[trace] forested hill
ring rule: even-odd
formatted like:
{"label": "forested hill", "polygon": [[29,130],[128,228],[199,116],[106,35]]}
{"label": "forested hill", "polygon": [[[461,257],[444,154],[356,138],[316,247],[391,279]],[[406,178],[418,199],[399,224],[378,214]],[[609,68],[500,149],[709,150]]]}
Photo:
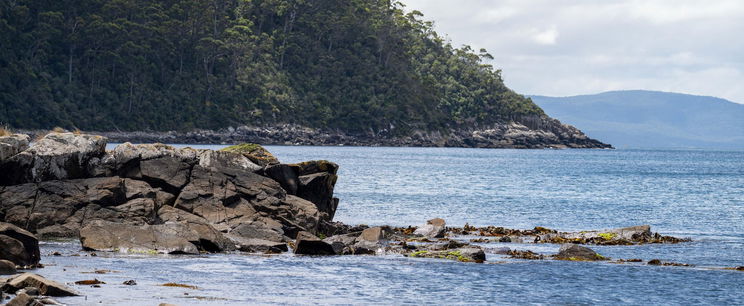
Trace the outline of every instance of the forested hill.
{"label": "forested hill", "polygon": [[285,123],[355,132],[385,131],[400,135],[415,130],[435,131],[541,118],[544,112],[529,100],[505,87],[499,71],[483,62],[491,56],[484,50],[475,51],[468,47],[455,48],[433,30],[432,23],[423,21],[422,14],[395,1],[373,0],[213,0],[76,0],[0,0],[0,122],[16,128],[45,129],[56,126],[100,131],[213,129],[242,125],[258,126]]}

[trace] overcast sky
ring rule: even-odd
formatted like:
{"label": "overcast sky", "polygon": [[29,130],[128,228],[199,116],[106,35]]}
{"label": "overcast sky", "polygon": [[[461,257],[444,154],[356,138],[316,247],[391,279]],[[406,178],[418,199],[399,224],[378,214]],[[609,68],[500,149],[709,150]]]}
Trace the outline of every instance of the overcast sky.
{"label": "overcast sky", "polygon": [[409,10],[415,9],[424,13],[425,19],[434,21],[437,32],[447,37],[457,46],[468,44],[476,48],[486,48],[495,58],[492,64],[503,70],[502,74],[508,86],[520,93],[559,96],[597,93],[610,90],[637,89],[668,91],[720,97],[744,104],[744,1],[740,0],[601,0],[402,0]]}

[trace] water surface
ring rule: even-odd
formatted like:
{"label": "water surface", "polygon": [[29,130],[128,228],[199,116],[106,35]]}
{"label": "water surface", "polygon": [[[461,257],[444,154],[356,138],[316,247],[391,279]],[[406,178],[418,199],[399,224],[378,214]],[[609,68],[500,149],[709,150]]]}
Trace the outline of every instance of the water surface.
{"label": "water surface", "polygon": [[[592,247],[603,255],[615,258],[657,259],[694,264],[694,268],[662,267],[625,264],[511,260],[488,253],[489,264],[470,264],[389,256],[306,257],[289,255],[259,256],[228,254],[201,256],[129,256],[99,253],[97,257],[86,256],[77,243],[58,242],[42,244],[42,254],[60,251],[64,256],[44,256],[42,261],[50,265],[38,272],[65,283],[95,277],[108,282],[100,288],[75,286],[88,297],[59,299],[70,304],[156,304],[164,301],[177,304],[356,304],[528,304],[740,304],[744,285],[744,273],[719,269],[744,265],[744,152],[633,150],[509,150],[433,148],[291,147],[267,147],[285,163],[325,158],[340,164],[336,195],[342,199],[335,219],[349,224],[417,225],[432,217],[443,217],[450,225],[493,225],[525,229],[540,225],[560,230],[587,230],[646,224],[663,234],[694,238],[694,242],[674,245]],[[559,245],[493,244],[486,247],[506,246],[549,254],[556,253]],[[156,286],[166,282],[180,282],[198,286],[198,290]],[[80,273],[105,268],[119,272],[99,275]],[[119,285],[126,279],[137,279],[138,286]]]}

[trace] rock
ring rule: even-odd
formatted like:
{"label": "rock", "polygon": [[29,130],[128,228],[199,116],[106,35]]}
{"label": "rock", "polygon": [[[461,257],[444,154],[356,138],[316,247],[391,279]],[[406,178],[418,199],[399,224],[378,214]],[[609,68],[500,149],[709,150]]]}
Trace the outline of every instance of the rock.
{"label": "rock", "polygon": [[9,275],[16,274],[17,272],[16,268],[16,264],[10,261],[6,260],[0,260],[0,275]]}
{"label": "rock", "polygon": [[337,178],[335,174],[325,172],[319,173],[300,176],[299,179],[300,184],[296,195],[313,203],[314,203],[319,211],[324,214],[323,219],[328,220],[332,220],[338,205],[338,200],[333,198],[333,194],[334,188]]}
{"label": "rock", "polygon": [[39,301],[34,297],[33,297],[26,293],[21,293],[7,303],[6,306],[40,306],[45,305]]}
{"label": "rock", "polygon": [[324,173],[324,172],[336,175],[339,168],[338,164],[324,160],[318,160],[316,161],[310,161],[289,165],[292,166],[297,167],[299,176],[309,175],[314,174],[320,173]]}
{"label": "rock", "polygon": [[277,242],[259,239],[255,239],[238,237],[228,236],[237,246],[238,249],[243,252],[256,253],[278,253],[287,252],[288,250],[287,244],[282,242]]}
{"label": "rock", "polygon": [[9,158],[27,149],[29,144],[29,136],[24,134],[15,134],[7,136],[0,136],[0,163]]}
{"label": "rock", "polygon": [[428,221],[427,220],[427,224],[419,227],[414,231],[413,235],[423,236],[429,238],[443,238],[445,231],[445,226],[446,224],[444,220],[440,218],[436,218]]}
{"label": "rock", "polygon": [[300,232],[297,236],[294,252],[295,254],[308,255],[336,255],[334,248],[329,244],[321,240],[317,237],[307,232]]}
{"label": "rock", "polygon": [[78,135],[71,133],[50,133],[27,149],[3,161],[0,165],[0,173],[5,173],[0,178],[0,185],[11,185],[52,180],[71,179],[87,177],[88,161],[92,158],[102,156],[105,152],[106,138],[100,136],[84,135]]}
{"label": "rock", "polygon": [[288,194],[296,195],[299,187],[299,178],[298,174],[299,170],[299,167],[285,164],[280,164],[276,165],[272,165],[268,166],[264,169],[265,176],[269,177],[278,182],[286,190]]}
{"label": "rock", "polygon": [[388,241],[394,233],[390,227],[385,226],[383,227],[374,227],[363,230],[355,242],[352,248],[354,254],[373,254],[384,248],[388,245]]}
{"label": "rock", "polygon": [[127,280],[122,283],[123,285],[132,286],[137,285],[136,281],[134,280]]}
{"label": "rock", "polygon": [[162,206],[158,212],[160,220],[165,224],[179,224],[184,226],[195,233],[198,237],[198,241],[190,241],[206,252],[217,252],[232,251],[236,249],[235,244],[222,233],[209,224],[207,220],[198,216],[189,213],[171,206]]}
{"label": "rock", "polygon": [[161,253],[168,254],[199,254],[198,247],[191,241],[199,241],[199,234],[189,229],[186,225],[178,224],[147,225],[137,226],[109,222],[101,220],[92,222],[80,230],[80,240],[83,248],[87,250],[153,254]]}
{"label": "rock", "polygon": [[263,166],[258,165],[242,154],[226,151],[220,151],[204,150],[199,155],[199,165],[203,167],[219,170],[220,169],[239,169],[254,172],[263,169]]}
{"label": "rock", "polygon": [[51,280],[46,279],[39,275],[31,273],[24,273],[8,281],[3,287],[3,291],[8,292],[11,290],[15,291],[27,287],[37,287],[42,295],[51,296],[76,296],[81,295],[74,290],[64,285]]}
{"label": "rock", "polygon": [[676,243],[690,241],[689,239],[683,239],[667,236],[663,236],[656,233],[652,233],[649,225],[642,225],[622,228],[595,231],[568,232],[550,233],[538,235],[535,241],[545,243],[565,243],[586,244],[609,245],[626,245],[652,243]]}
{"label": "rock", "polygon": [[241,224],[229,232],[232,236],[236,236],[247,239],[258,239],[276,242],[280,242],[284,240],[284,236],[283,225],[275,220],[267,218],[262,218],[262,219]]}
{"label": "rock", "polygon": [[14,225],[0,222],[0,259],[2,259],[10,261],[17,265],[24,266],[34,266],[38,264],[40,259],[40,253],[37,239],[33,234]]}
{"label": "rock", "polygon": [[560,248],[558,254],[554,257],[559,260],[586,261],[608,260],[609,259],[605,257],[588,248],[574,244],[563,244]]}
{"label": "rock", "polygon": [[222,149],[221,151],[241,154],[249,159],[254,163],[259,165],[263,167],[268,165],[279,164],[278,159],[260,145],[251,143],[245,143],[237,145],[232,146]]}
{"label": "rock", "polygon": [[361,232],[340,235],[336,235],[323,239],[323,241],[331,245],[337,255],[350,254],[354,254],[353,246]]}
{"label": "rock", "polygon": [[408,254],[409,257],[432,258],[455,260],[462,262],[473,262],[480,263],[485,262],[486,256],[482,249],[479,248],[469,247],[451,250],[441,251],[428,251],[426,250],[414,252]]}

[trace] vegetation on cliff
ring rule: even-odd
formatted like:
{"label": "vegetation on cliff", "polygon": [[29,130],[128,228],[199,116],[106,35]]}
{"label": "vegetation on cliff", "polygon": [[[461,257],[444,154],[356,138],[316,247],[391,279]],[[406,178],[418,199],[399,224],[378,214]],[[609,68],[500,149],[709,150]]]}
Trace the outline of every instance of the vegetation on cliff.
{"label": "vegetation on cliff", "polygon": [[499,71],[483,61],[490,56],[485,50],[476,51],[467,46],[456,48],[435,32],[431,22],[423,21],[421,13],[393,0],[237,0],[233,1],[163,0],[106,0],[54,1],[0,0],[0,120],[14,128],[49,128],[55,126],[93,130],[184,130],[194,128],[216,129],[230,126],[290,123],[355,132],[370,132],[400,135],[416,129],[429,130],[469,127],[543,115],[542,110],[526,98],[513,92],[504,85]]}

